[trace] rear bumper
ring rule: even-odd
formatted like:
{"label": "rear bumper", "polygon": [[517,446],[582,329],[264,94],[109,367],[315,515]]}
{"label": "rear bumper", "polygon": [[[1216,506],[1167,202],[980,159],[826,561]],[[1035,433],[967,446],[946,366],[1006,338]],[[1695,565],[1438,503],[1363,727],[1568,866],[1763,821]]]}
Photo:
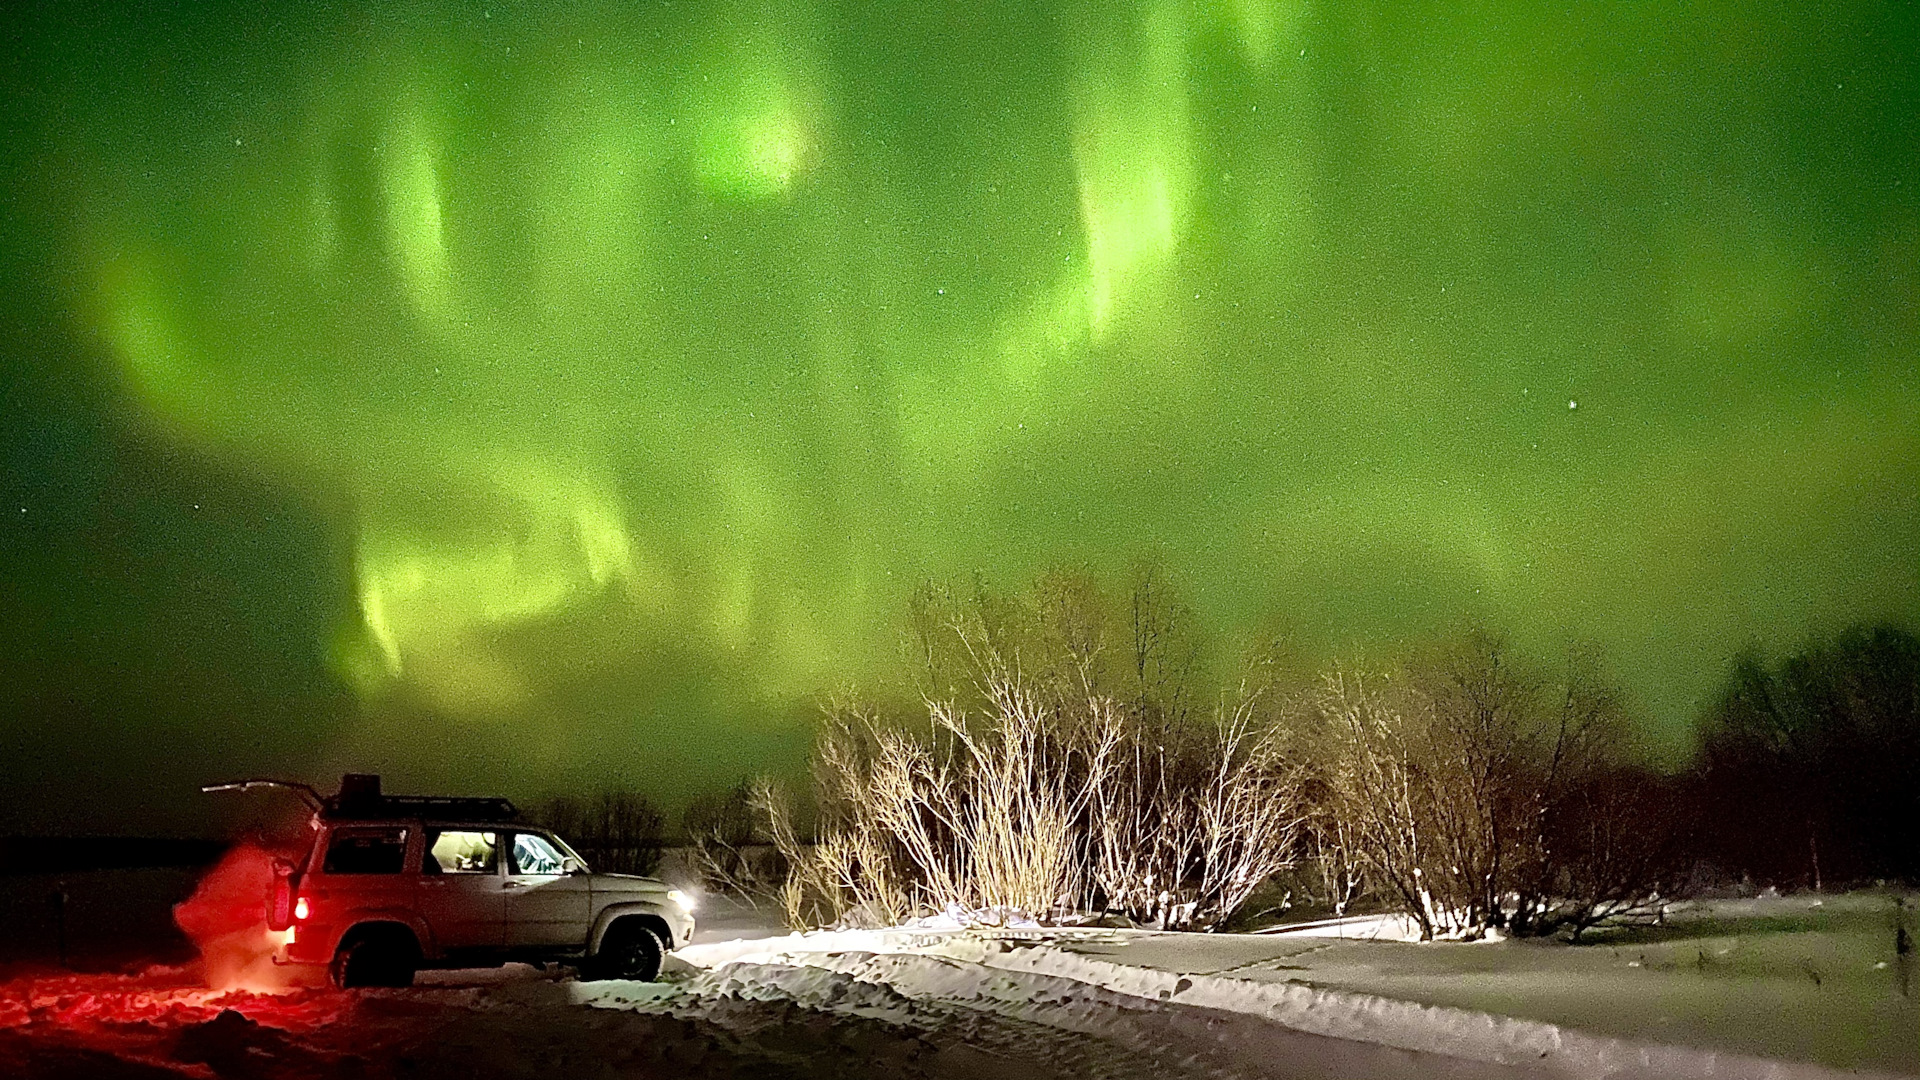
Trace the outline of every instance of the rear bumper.
{"label": "rear bumper", "polygon": [[280,952],[276,952],[270,959],[275,966],[282,967],[315,968],[325,966],[323,961],[315,960],[297,960],[284,957]]}
{"label": "rear bumper", "polygon": [[331,960],[331,950],[328,946],[327,935],[318,928],[297,927],[280,933],[282,939],[272,952],[271,959],[276,966],[323,966]]}

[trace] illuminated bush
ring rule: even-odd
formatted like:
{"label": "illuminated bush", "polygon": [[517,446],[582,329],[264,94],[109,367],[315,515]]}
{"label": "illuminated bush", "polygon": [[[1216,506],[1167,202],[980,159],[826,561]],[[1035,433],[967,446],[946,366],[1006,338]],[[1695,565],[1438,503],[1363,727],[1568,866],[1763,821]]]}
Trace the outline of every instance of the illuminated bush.
{"label": "illuminated bush", "polygon": [[865,702],[831,707],[814,754],[815,844],[801,845],[777,794],[767,793],[773,836],[794,866],[784,894],[790,918],[798,924],[896,922],[916,914],[956,909],[990,919],[1017,912],[1047,921],[1105,909],[1157,927],[1209,927],[1223,920],[1268,877],[1291,864],[1303,812],[1296,765],[1281,751],[1280,732],[1256,683],[1209,717],[1193,717],[1187,707],[1194,662],[1178,630],[1182,618],[1150,572],[1135,587],[1129,619],[1117,620],[1089,581],[1061,573],[1044,578],[1026,601],[930,589],[915,608],[916,646],[928,670],[924,713],[906,721]]}
{"label": "illuminated bush", "polygon": [[1625,747],[1626,716],[1618,694],[1579,674],[1554,684],[1517,672],[1499,640],[1477,633],[1387,673],[1330,672],[1302,711],[1303,739],[1316,765],[1314,837],[1325,877],[1345,901],[1363,880],[1386,902],[1412,916],[1424,936],[1478,937],[1494,927],[1521,934],[1543,934],[1566,928],[1576,935],[1602,923],[1656,913],[1688,868],[1677,804],[1680,787],[1631,763]]}

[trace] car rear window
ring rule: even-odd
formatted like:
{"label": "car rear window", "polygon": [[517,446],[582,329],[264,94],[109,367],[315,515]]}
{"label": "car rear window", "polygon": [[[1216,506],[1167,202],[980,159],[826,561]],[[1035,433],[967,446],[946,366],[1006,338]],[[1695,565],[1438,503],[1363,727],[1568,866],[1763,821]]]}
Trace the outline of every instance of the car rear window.
{"label": "car rear window", "polygon": [[323,865],[323,872],[329,874],[397,874],[403,870],[406,844],[406,829],[399,827],[358,827],[334,830],[330,840]]}
{"label": "car rear window", "polygon": [[497,866],[499,834],[491,831],[447,830],[430,829],[427,834],[427,850],[423,860],[422,871],[428,874],[445,873],[451,874],[460,873],[494,874]]}

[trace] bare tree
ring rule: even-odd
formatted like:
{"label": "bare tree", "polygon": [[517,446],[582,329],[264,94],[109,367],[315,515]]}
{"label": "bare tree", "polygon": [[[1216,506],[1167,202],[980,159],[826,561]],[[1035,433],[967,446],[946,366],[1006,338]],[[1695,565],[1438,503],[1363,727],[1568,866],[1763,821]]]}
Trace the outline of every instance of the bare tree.
{"label": "bare tree", "polygon": [[782,875],[779,852],[772,847],[761,825],[752,782],[744,779],[724,791],[705,793],[692,799],[682,816],[682,827],[686,837],[689,862],[706,887],[748,899],[765,894]]}
{"label": "bare tree", "polygon": [[1444,895],[1436,896],[1434,876],[1428,873],[1440,846],[1431,834],[1436,826],[1431,812],[1433,775],[1423,762],[1422,751],[1429,704],[1388,677],[1337,670],[1326,675],[1312,710],[1328,753],[1321,763],[1327,800],[1323,815],[1344,822],[1352,841],[1351,850],[1394,904],[1414,919],[1424,939],[1456,930],[1458,912]]}
{"label": "bare tree", "polygon": [[[1043,577],[1024,606],[978,592],[968,600],[942,590],[925,590],[914,606],[915,654],[926,661],[929,693],[922,722],[890,721],[869,705],[833,705],[815,748],[816,844],[803,852],[790,825],[775,828],[800,864],[788,884],[792,912],[840,922],[895,918],[905,910],[1019,911],[1043,919],[1104,907],[1159,926],[1214,926],[1273,873],[1292,864],[1304,815],[1297,767],[1283,750],[1280,725],[1260,690],[1246,689],[1204,722],[1192,721],[1185,708],[1192,653],[1162,659],[1178,640],[1173,613],[1179,610],[1151,578],[1135,591],[1130,623],[1115,618],[1089,577],[1057,572]],[[1131,636],[1129,651],[1109,647],[1123,633]]]}
{"label": "bare tree", "polygon": [[1728,869],[1779,884],[1823,884],[1920,877],[1920,728],[1920,636],[1896,625],[1858,625],[1810,642],[1771,662],[1751,651],[1737,659],[1722,690],[1704,714],[1693,766],[1706,793],[1702,809],[1709,815],[1712,856]]}
{"label": "bare tree", "polygon": [[1543,934],[1563,927],[1575,941],[1594,927],[1632,921],[1655,921],[1663,915],[1668,902],[1685,890],[1694,838],[1687,824],[1697,819],[1680,783],[1639,769],[1618,766],[1588,770],[1563,796],[1547,841],[1557,854],[1555,902],[1543,908],[1535,925],[1519,929]]}
{"label": "bare tree", "polygon": [[1326,677],[1306,725],[1320,736],[1317,826],[1331,856],[1347,851],[1358,865],[1329,875],[1350,880],[1364,875],[1416,921],[1423,936],[1479,936],[1496,927],[1526,935],[1566,929],[1577,935],[1594,926],[1658,910],[1662,897],[1677,886],[1681,861],[1663,784],[1624,758],[1625,713],[1618,694],[1578,671],[1552,694],[1545,684],[1515,670],[1498,639],[1477,633],[1394,674],[1368,676],[1337,670]]}
{"label": "bare tree", "polygon": [[1508,862],[1521,844],[1526,812],[1532,802],[1526,761],[1539,728],[1538,687],[1513,669],[1502,641],[1477,630],[1414,669],[1413,675],[1427,704],[1425,765],[1430,777],[1428,788],[1438,858],[1428,872],[1440,879],[1432,884],[1471,930],[1503,924],[1501,897],[1509,882]]}

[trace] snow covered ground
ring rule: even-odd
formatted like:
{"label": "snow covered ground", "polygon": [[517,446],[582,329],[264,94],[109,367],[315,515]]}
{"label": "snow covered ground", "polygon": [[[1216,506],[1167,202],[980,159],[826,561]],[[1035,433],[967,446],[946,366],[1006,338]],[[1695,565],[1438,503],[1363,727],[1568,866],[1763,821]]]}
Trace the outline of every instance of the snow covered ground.
{"label": "snow covered ground", "polygon": [[733,964],[674,984],[578,983],[515,966],[498,973],[445,973],[412,990],[268,995],[208,992],[162,971],[131,978],[70,976],[10,984],[0,994],[0,1075],[31,1078],[298,1077],[552,1078],[556,1076],[874,1078],[1110,1078],[1114,1080],[1185,1080],[1189,1078],[1527,1078],[1571,1075],[1548,1067],[1505,1067],[1292,1031],[1248,1015],[1153,1001],[1059,979],[1001,980],[996,994],[980,996],[961,967],[947,997],[892,986],[868,973],[815,966]]}
{"label": "snow covered ground", "polygon": [[695,945],[681,959],[723,974],[730,964],[816,968],[887,986],[914,1000],[965,1001],[1013,1015],[1070,985],[1099,987],[1125,996],[1259,1017],[1292,1030],[1488,1063],[1551,1065],[1573,1076],[1821,1076],[1847,1071],[1920,1074],[1920,1007],[1900,991],[1891,897],[1866,893],[1835,897],[1776,897],[1686,905],[1666,925],[1602,936],[1583,946],[1541,942],[1408,944],[1392,919],[1359,919],[1272,935],[1204,935],[1119,931],[893,931],[822,934]]}
{"label": "snow covered ground", "polygon": [[1920,1032],[1914,999],[1898,994],[1890,900],[1886,895],[1717,902],[1679,913],[1671,925],[1581,947],[1529,942],[1423,945],[1392,941],[1391,924],[1354,922],[1277,935],[1196,935],[1107,930],[903,930],[786,936],[757,911],[709,901],[696,942],[674,957],[662,983],[579,983],[563,968],[424,973],[414,990],[266,995],[206,990],[193,966],[156,966],[136,974],[19,973],[0,985],[0,1077],[377,1077],[733,1076],[778,1077],[1109,1077],[1113,1080],[1256,1077],[1806,1077],[1920,1074]]}
{"label": "snow covered ground", "polygon": [[[1920,1075],[1920,972],[1909,970],[1907,994],[1901,992],[1891,896],[1866,892],[1833,896],[1793,896],[1702,902],[1678,910],[1666,925],[1600,936],[1580,946],[1516,940],[1488,946],[1449,943],[1411,947],[1385,941],[1276,941],[1277,951],[1238,975],[1252,980],[1299,979],[1321,986],[1543,1021],[1595,1034],[1729,1050],[1775,1058]],[[1153,962],[1148,945],[1133,950],[1132,962]]]}

